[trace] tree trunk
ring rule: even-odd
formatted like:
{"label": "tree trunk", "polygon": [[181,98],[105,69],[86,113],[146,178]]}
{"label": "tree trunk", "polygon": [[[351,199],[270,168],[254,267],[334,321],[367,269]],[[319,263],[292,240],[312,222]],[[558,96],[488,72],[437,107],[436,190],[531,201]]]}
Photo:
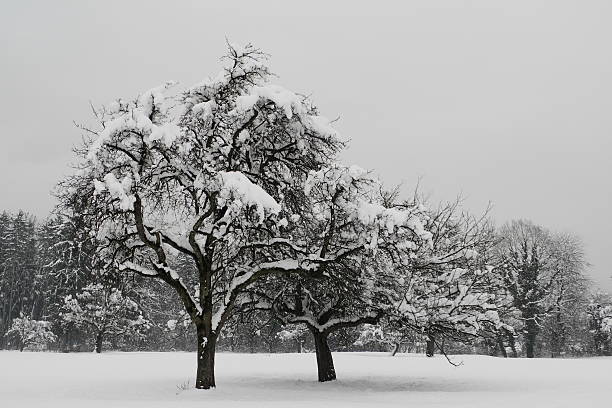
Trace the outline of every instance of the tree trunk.
{"label": "tree trunk", "polygon": [[391,354],[393,356],[395,356],[399,350],[400,346],[400,344],[401,343],[398,342],[394,343],[394,347]]}
{"label": "tree trunk", "polygon": [[506,331],[508,339],[509,345],[512,351],[512,356],[513,358],[517,358],[518,356],[514,335],[510,331]]}
{"label": "tree trunk", "polygon": [[497,341],[499,349],[503,357],[506,358],[508,357],[507,354],[503,340],[502,336],[498,334],[497,337]]}
{"label": "tree trunk", "polygon": [[526,324],[525,343],[526,350],[526,354],[527,358],[535,358],[535,348],[536,338],[539,331],[539,328],[534,320],[528,320]]}
{"label": "tree trunk", "polygon": [[526,345],[525,343],[526,349],[526,354],[527,358],[534,358],[535,355],[534,350],[534,341],[533,336],[527,335],[526,340]]}
{"label": "tree trunk", "polygon": [[328,334],[320,332],[313,328],[312,331],[314,338],[318,372],[318,381],[321,382],[331,381],[336,379],[336,375],[333,361],[333,357],[327,341]]}
{"label": "tree trunk", "polygon": [[254,336],[250,335],[252,336],[249,336],[249,350],[250,354],[256,353],[255,352],[255,347]]}
{"label": "tree trunk", "polygon": [[214,363],[215,365],[216,336],[209,332],[207,336],[207,330],[203,327],[197,327],[197,340],[198,344],[197,359],[196,386],[197,389],[208,389],[216,387],[215,380]]}
{"label": "tree trunk", "polygon": [[103,332],[99,332],[96,337],[95,346],[95,351],[96,353],[100,353],[102,352],[103,342]]}
{"label": "tree trunk", "polygon": [[497,357],[498,353],[498,346],[496,341],[488,338],[486,338],[485,343],[486,345],[490,356]]}
{"label": "tree trunk", "polygon": [[428,335],[426,346],[426,357],[430,357],[434,356],[435,350],[435,339],[433,335],[429,334]]}
{"label": "tree trunk", "polygon": [[296,352],[298,353],[302,353],[302,340],[298,339],[296,339]]}
{"label": "tree trunk", "polygon": [[555,318],[556,316],[556,326],[552,333],[551,344],[551,357],[554,358],[560,356],[564,346],[565,342],[565,329],[562,316],[560,305],[557,304]]}

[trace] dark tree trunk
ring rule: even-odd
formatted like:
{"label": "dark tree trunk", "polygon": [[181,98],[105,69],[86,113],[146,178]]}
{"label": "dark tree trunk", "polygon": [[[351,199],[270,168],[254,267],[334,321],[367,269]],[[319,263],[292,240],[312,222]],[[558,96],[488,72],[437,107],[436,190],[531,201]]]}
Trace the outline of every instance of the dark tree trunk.
{"label": "dark tree trunk", "polygon": [[318,371],[318,381],[321,382],[331,381],[336,379],[336,374],[333,361],[333,357],[327,341],[328,334],[312,328],[314,339],[316,355]]}
{"label": "dark tree trunk", "polygon": [[395,356],[399,350],[400,346],[400,343],[398,342],[396,343],[394,343],[394,347],[392,351],[392,356]]}
{"label": "dark tree trunk", "polygon": [[602,351],[602,341],[601,343],[599,334],[596,334],[595,336],[594,343],[594,347],[597,355],[600,356],[603,354]]}
{"label": "dark tree trunk", "polygon": [[256,337],[252,335],[250,336],[249,337],[249,351],[251,354],[255,353],[255,343],[254,338]]}
{"label": "dark tree trunk", "polygon": [[611,355],[611,342],[610,340],[606,340],[608,341],[604,342],[603,349],[603,354],[607,356]]}
{"label": "dark tree trunk", "polygon": [[529,335],[527,335],[526,342],[526,354],[527,358],[533,358],[535,357],[534,346],[534,341],[533,336]]}
{"label": "dark tree trunk", "polygon": [[551,357],[554,358],[560,356],[564,346],[565,342],[565,329],[562,316],[561,310],[559,305],[557,305],[555,317],[556,317],[556,324],[552,334],[551,343]]}
{"label": "dark tree trunk", "polygon": [[197,327],[197,343],[198,341],[197,360],[196,387],[198,389],[208,389],[216,387],[214,367],[215,362],[216,336],[209,332],[203,327]]}
{"label": "dark tree trunk", "polygon": [[485,341],[490,357],[491,356],[497,357],[498,353],[498,346],[495,340],[494,340],[487,338]]}
{"label": "dark tree trunk", "polygon": [[507,354],[503,340],[502,336],[498,334],[497,337],[497,341],[499,349],[503,357],[506,358],[508,357]]}
{"label": "dark tree trunk", "polygon": [[509,331],[507,331],[507,334],[509,345],[512,351],[512,356],[513,358],[517,358],[518,356],[514,335]]}
{"label": "dark tree trunk", "polygon": [[297,341],[296,339],[296,352],[298,353],[302,353],[302,341],[298,339]]}
{"label": "dark tree trunk", "polygon": [[526,354],[527,358],[535,358],[535,348],[536,338],[539,331],[539,328],[536,322],[532,319],[527,321],[526,326],[525,340]]}
{"label": "dark tree trunk", "polygon": [[104,333],[103,332],[99,332],[96,336],[95,347],[95,351],[96,353],[100,353],[102,352],[103,342],[103,337]]}
{"label": "dark tree trunk", "polygon": [[429,334],[427,339],[426,348],[426,357],[430,357],[434,356],[435,350],[435,339],[433,335]]}
{"label": "dark tree trunk", "polygon": [[67,353],[70,351],[68,347],[69,338],[69,334],[68,331],[64,331],[62,336],[60,338],[60,343],[58,347],[61,352],[63,353]]}

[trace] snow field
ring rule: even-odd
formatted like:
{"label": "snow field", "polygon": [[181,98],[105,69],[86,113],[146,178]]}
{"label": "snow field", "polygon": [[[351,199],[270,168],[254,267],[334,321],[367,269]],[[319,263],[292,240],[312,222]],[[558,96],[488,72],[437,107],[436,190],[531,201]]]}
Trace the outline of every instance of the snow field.
{"label": "snow field", "polygon": [[431,358],[408,354],[392,357],[384,353],[333,353],[339,381],[319,384],[316,380],[316,363],[314,354],[241,354],[221,353],[217,355],[217,389],[206,391],[192,389],[195,370],[195,355],[191,353],[73,353],[0,352],[0,408],[59,407],[146,407],[150,408],[191,407],[404,407],[422,408],[435,407],[505,407],[528,406],[536,408],[557,407],[607,407],[611,400],[612,358],[564,359],[505,359],[482,356],[455,356],[453,362],[464,361],[460,367],[451,366],[441,355]]}

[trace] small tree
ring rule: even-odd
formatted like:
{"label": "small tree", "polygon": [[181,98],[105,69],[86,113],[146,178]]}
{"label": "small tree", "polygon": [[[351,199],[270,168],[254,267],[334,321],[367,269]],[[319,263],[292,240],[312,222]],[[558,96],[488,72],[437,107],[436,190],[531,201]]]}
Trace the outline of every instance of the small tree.
{"label": "small tree", "polygon": [[[6,333],[15,318],[19,318],[22,313],[33,318],[40,318],[41,314],[39,305],[42,298],[41,293],[39,267],[37,263],[36,230],[35,218],[22,210],[13,215],[6,213],[0,214],[0,336]],[[0,342],[0,347],[4,346]]]}
{"label": "small tree", "polygon": [[14,336],[18,339],[19,349],[21,351],[30,346],[44,346],[57,340],[56,336],[50,329],[50,323],[46,321],[40,321],[34,320],[27,316],[21,315],[21,316],[13,320],[12,324],[6,334],[7,337]]}
{"label": "small tree", "polygon": [[54,331],[58,336],[58,348],[63,351],[70,351],[75,344],[83,343],[85,334],[73,324],[68,322],[61,317],[65,296],[79,292],[88,284],[94,282],[96,272],[94,263],[96,245],[95,240],[86,224],[87,216],[77,204],[85,200],[76,193],[72,193],[68,196],[59,197],[66,205],[62,214],[57,214],[47,219],[38,231],[38,254],[41,265],[41,276],[43,299],[41,303],[42,314],[48,317],[53,325]]}
{"label": "small tree", "polygon": [[475,217],[461,210],[459,200],[439,206],[437,209],[430,210],[428,221],[425,226],[432,235],[431,241],[426,245],[405,253],[396,261],[397,277],[397,298],[393,312],[388,319],[391,327],[400,332],[412,331],[421,334],[426,343],[426,356],[433,356],[437,347],[440,351],[445,338],[463,341],[470,339],[487,329],[495,329],[501,325],[497,311],[496,297],[488,284],[488,277],[495,272],[488,255],[494,243],[492,228],[486,218],[486,213],[481,217]]}
{"label": "small tree", "polygon": [[593,297],[591,302],[588,306],[586,311],[588,323],[588,330],[592,337],[592,347],[595,354],[600,355],[612,353],[612,300],[609,295],[598,294]]}
{"label": "small tree", "polygon": [[391,327],[385,319],[384,319],[376,325],[364,324],[359,331],[359,338],[355,341],[354,345],[363,347],[374,344],[384,345],[386,347],[391,348],[391,355],[394,356],[399,352],[402,345],[409,343],[415,344],[421,336],[416,333],[416,332],[408,330],[398,330],[394,327]]}
{"label": "small tree", "polygon": [[504,284],[513,300],[514,306],[521,313],[522,329],[527,358],[534,358],[536,342],[547,320],[554,315],[551,328],[554,333],[552,337],[554,341],[552,347],[553,354],[558,353],[562,345],[565,334],[564,323],[566,309],[581,291],[582,271],[585,265],[582,245],[577,238],[566,234],[555,234],[528,221],[512,221],[500,229],[501,242],[497,247],[497,261],[499,270],[502,271]]}
{"label": "small tree", "polygon": [[308,330],[305,325],[299,324],[294,325],[290,325],[284,328],[284,329],[277,333],[277,337],[284,342],[293,342],[295,345],[295,349],[297,353],[302,353],[305,340],[305,338],[308,334]]}
{"label": "small tree", "polygon": [[63,317],[66,321],[71,322],[91,333],[95,340],[95,352],[101,353],[104,339],[108,337],[129,336],[138,336],[149,327],[149,323],[143,316],[137,303],[120,290],[112,286],[98,283],[89,285],[74,297],[69,294],[65,299]]}

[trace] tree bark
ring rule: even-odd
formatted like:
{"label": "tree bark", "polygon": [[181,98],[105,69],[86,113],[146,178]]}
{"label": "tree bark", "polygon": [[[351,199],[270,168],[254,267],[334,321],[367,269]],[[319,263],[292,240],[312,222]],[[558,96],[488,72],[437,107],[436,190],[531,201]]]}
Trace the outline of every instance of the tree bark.
{"label": "tree bark", "polygon": [[248,340],[249,346],[249,352],[250,354],[254,354],[255,352],[255,345],[254,336],[252,335],[248,337],[249,341]]}
{"label": "tree bark", "polygon": [[327,341],[328,334],[324,332],[320,332],[316,329],[312,329],[314,339],[316,355],[318,371],[318,382],[324,382],[336,380],[336,374],[333,361],[333,357]]}
{"label": "tree bark", "polygon": [[506,331],[508,339],[509,345],[512,351],[512,356],[513,358],[517,358],[518,356],[514,335],[510,331]]}
{"label": "tree bark", "polygon": [[430,357],[434,356],[435,350],[435,339],[433,335],[432,334],[428,334],[428,336],[426,346],[426,357]]}
{"label": "tree bark", "polygon": [[534,340],[531,338],[534,336],[527,335],[526,342],[526,354],[527,358],[534,358],[535,355],[534,350]]}
{"label": "tree bark", "polygon": [[487,347],[488,353],[490,356],[497,357],[498,353],[498,349],[497,342],[494,340],[487,338],[486,337],[485,342],[485,343]]}
{"label": "tree bark", "polygon": [[198,344],[197,359],[196,386],[197,389],[208,389],[216,387],[215,380],[215,371],[214,373],[216,344],[217,339],[215,335],[203,327],[197,327],[197,340]]}
{"label": "tree bark", "polygon": [[526,354],[527,358],[535,358],[535,348],[536,338],[539,331],[539,328],[537,324],[534,320],[528,320],[526,324],[525,343],[526,350]]}
{"label": "tree bark", "polygon": [[564,336],[565,330],[561,310],[560,305],[557,305],[556,310],[555,316],[556,320],[556,327],[552,330],[551,347],[551,357],[554,358],[560,356],[565,342]]}
{"label": "tree bark", "polygon": [[296,352],[298,353],[302,353],[302,341],[300,339],[296,339]]}
{"label": "tree bark", "polygon": [[98,332],[98,333],[96,336],[95,347],[95,351],[96,353],[100,353],[102,352],[103,342],[103,337],[104,333],[102,332]]}
{"label": "tree bark", "polygon": [[503,357],[506,358],[508,357],[507,354],[503,340],[502,336],[498,334],[497,337],[497,341],[499,349]]}

